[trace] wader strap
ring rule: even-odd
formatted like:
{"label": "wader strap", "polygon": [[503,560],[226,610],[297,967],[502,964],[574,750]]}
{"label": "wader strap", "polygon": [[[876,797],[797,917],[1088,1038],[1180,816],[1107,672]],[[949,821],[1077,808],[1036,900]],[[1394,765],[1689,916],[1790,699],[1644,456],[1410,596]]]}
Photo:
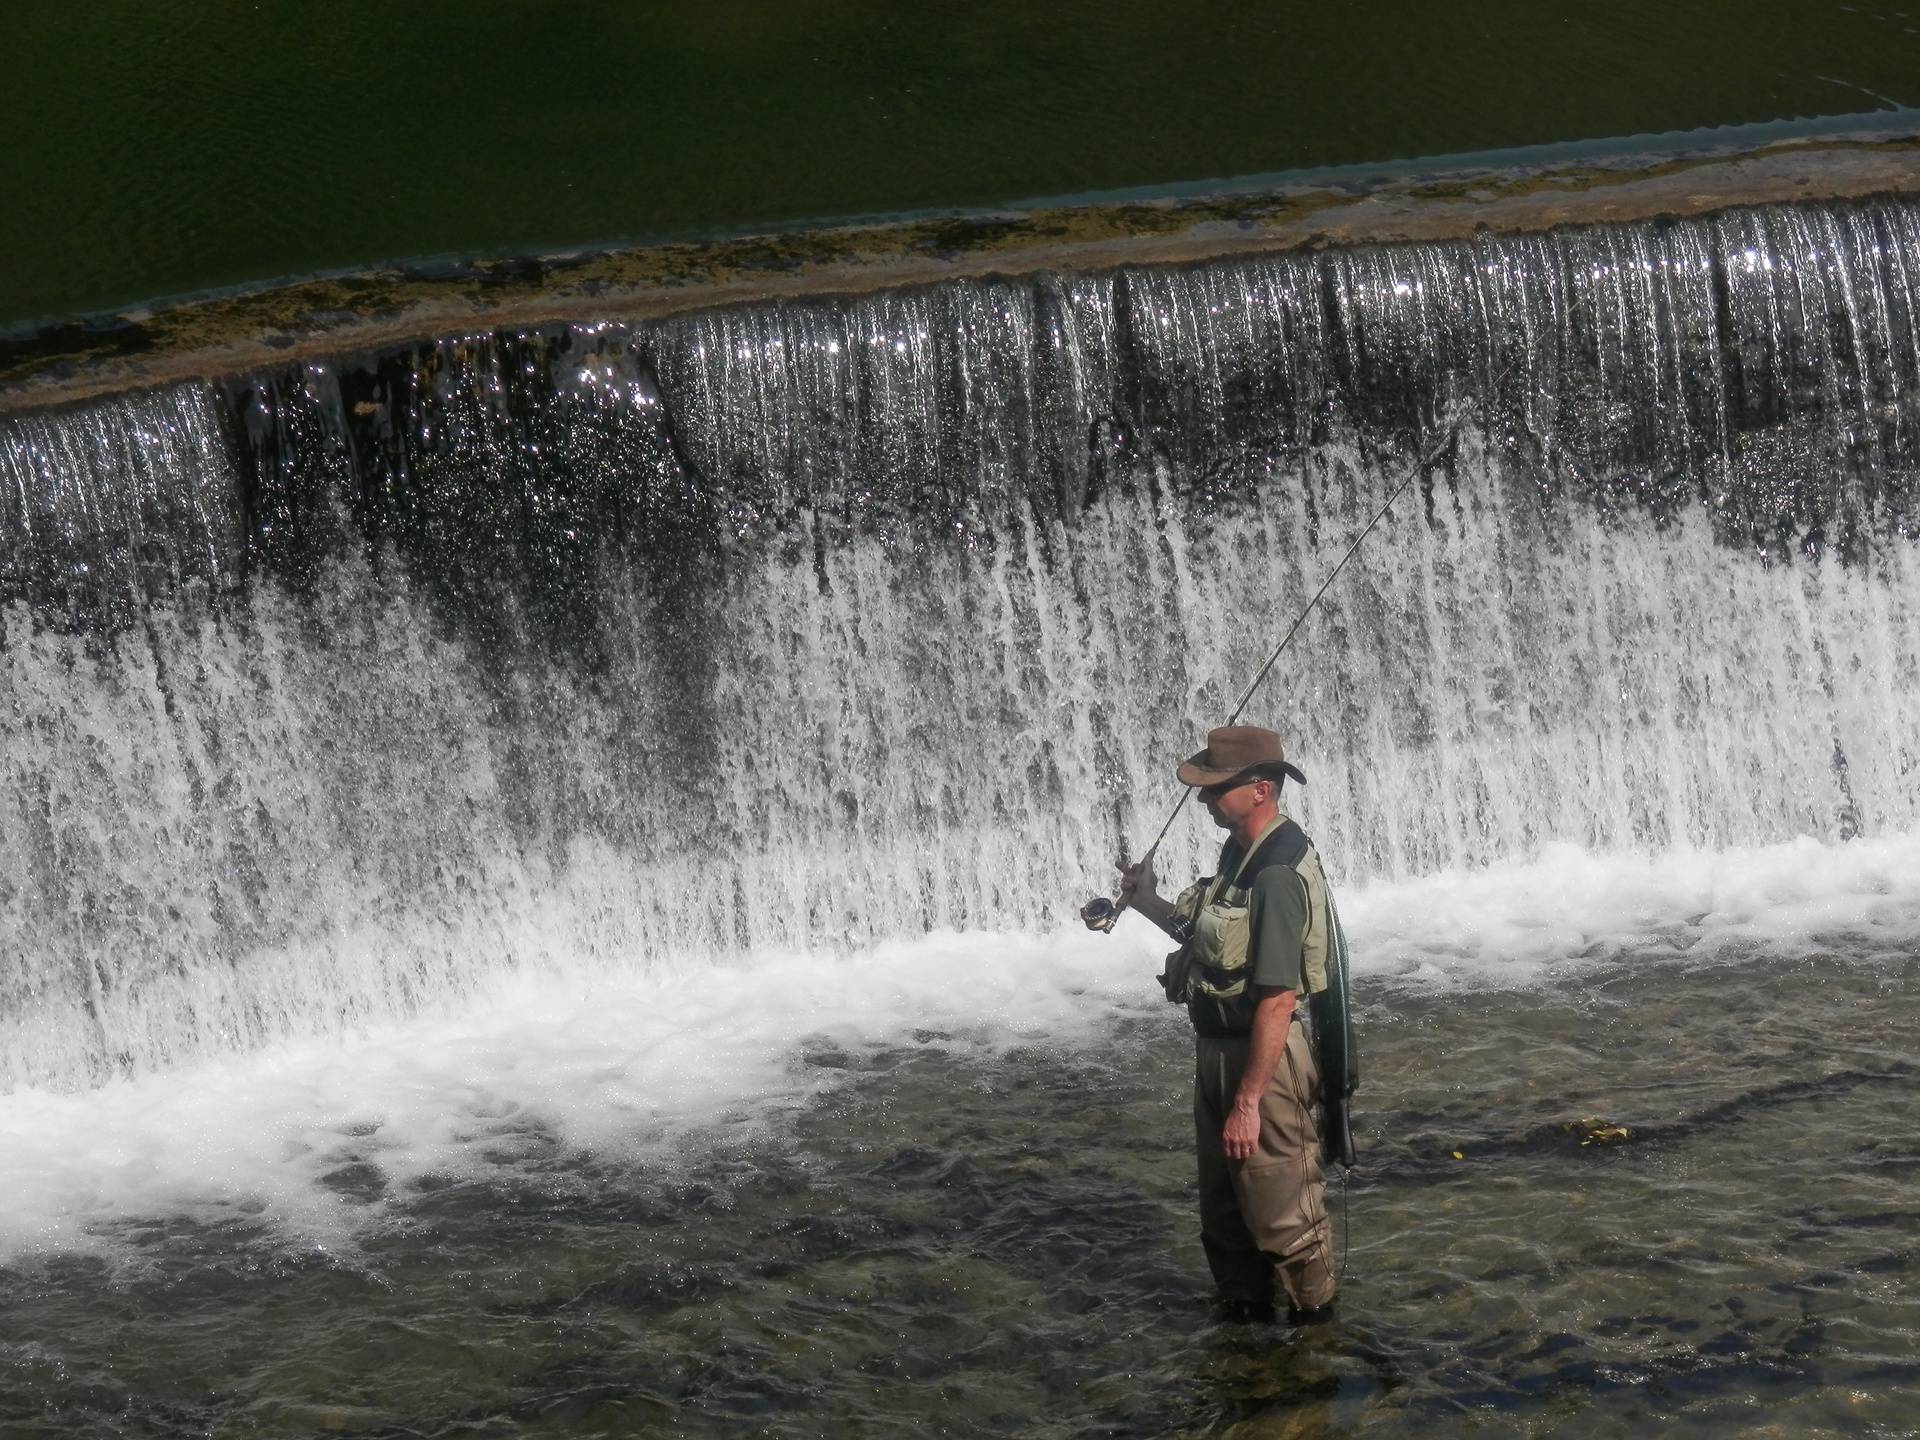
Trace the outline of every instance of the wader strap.
{"label": "wader strap", "polygon": [[1309,837],[1291,818],[1283,815],[1255,844],[1235,868],[1231,880],[1224,872],[1214,879],[1203,899],[1203,903],[1211,903],[1227,888],[1250,888],[1252,879],[1261,871],[1276,863],[1295,869],[1311,847]]}
{"label": "wader strap", "polygon": [[1310,848],[1310,840],[1302,829],[1290,818],[1283,817],[1257,844],[1237,869],[1233,883],[1236,887],[1249,889],[1259,873],[1275,864],[1296,869]]}

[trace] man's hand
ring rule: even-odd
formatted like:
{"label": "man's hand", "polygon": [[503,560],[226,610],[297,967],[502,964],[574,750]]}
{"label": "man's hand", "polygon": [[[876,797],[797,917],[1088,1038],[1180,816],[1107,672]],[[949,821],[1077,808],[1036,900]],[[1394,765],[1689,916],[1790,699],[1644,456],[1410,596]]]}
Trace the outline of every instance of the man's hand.
{"label": "man's hand", "polygon": [[1227,1158],[1233,1160],[1245,1160],[1252,1157],[1257,1148],[1261,1127],[1261,1119],[1257,1103],[1236,1102],[1228,1117],[1222,1133],[1223,1150]]}
{"label": "man's hand", "polygon": [[1122,908],[1130,908],[1183,944],[1187,937],[1176,928],[1174,922],[1179,919],[1173,904],[1159,895],[1151,853],[1138,862],[1130,864],[1124,861],[1115,862],[1122,875],[1118,902]]}
{"label": "man's hand", "polygon": [[1140,906],[1143,902],[1157,898],[1157,880],[1151,855],[1132,865],[1122,862],[1115,862],[1121,873],[1120,899],[1123,905]]}

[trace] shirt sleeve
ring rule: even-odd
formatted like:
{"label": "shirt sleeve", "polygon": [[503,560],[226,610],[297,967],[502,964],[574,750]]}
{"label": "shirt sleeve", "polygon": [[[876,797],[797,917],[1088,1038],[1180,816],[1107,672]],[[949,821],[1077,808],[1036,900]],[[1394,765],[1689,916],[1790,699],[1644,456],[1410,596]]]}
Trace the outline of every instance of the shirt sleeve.
{"label": "shirt sleeve", "polygon": [[1254,880],[1248,915],[1251,982],[1255,987],[1304,991],[1303,962],[1303,941],[1308,921],[1308,897],[1305,883],[1290,866],[1275,864],[1261,871]]}

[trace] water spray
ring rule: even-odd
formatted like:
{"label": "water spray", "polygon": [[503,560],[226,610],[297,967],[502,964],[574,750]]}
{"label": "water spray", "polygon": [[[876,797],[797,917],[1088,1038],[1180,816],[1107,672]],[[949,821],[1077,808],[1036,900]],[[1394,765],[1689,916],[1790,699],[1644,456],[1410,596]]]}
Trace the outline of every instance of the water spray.
{"label": "water spray", "polygon": [[[1236,723],[1257,690],[1331,586],[1397,500],[1425,472],[1439,453],[1439,448],[1422,455],[1361,530],[1245,688],[1223,724],[1230,726]],[[1123,884],[1112,897],[1098,895],[1084,905],[1078,913],[1089,930],[1109,932],[1127,907]],[[1149,864],[1196,787],[1186,786],[1139,863]]]}

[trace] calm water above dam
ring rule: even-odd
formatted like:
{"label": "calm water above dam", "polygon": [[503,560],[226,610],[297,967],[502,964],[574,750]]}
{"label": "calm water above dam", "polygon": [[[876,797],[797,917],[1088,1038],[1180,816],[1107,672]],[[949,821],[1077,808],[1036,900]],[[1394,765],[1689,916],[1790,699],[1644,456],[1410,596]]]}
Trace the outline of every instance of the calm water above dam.
{"label": "calm water above dam", "polygon": [[14,5],[0,68],[0,324],[129,304],[166,295],[419,256],[565,246],[815,217],[1001,203],[1026,197],[1920,106],[1920,8],[1897,0],[1715,0],[1559,6],[1504,0],[1463,9],[1397,0],[1322,5],[1103,3],[673,3],[425,0],[398,10],[350,6],[320,9],[214,0],[112,0],[92,6]]}

